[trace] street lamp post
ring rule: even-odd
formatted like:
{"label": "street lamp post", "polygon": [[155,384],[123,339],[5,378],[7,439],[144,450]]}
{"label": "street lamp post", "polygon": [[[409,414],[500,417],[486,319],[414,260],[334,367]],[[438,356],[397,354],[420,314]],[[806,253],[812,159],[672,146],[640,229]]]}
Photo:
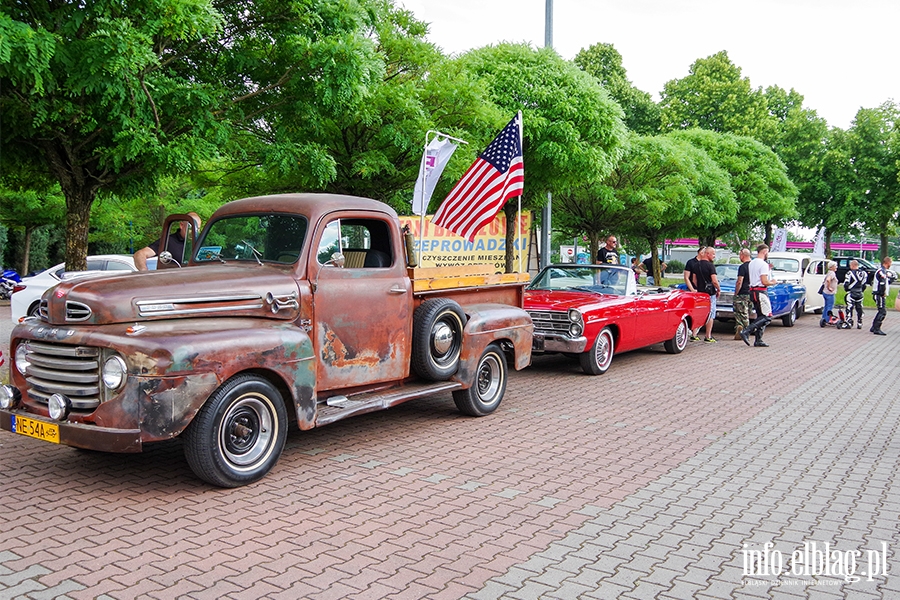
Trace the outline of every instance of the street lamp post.
{"label": "street lamp post", "polygon": [[[550,261],[551,214],[552,194],[548,189],[547,194],[547,201],[542,210],[541,242],[540,265],[542,268],[548,265]],[[552,48],[553,44],[552,38],[553,24],[553,0],[546,0],[545,11],[545,47]]]}

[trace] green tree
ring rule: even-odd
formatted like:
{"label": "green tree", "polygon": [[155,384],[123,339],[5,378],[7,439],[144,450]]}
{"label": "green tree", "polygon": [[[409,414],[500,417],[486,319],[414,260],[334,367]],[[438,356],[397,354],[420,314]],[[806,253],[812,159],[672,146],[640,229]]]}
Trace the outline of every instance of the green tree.
{"label": "green tree", "polygon": [[849,163],[852,167],[852,186],[849,191],[849,200],[860,223],[870,231],[879,231],[881,257],[889,256],[888,236],[895,231],[900,204],[900,107],[893,102],[889,101],[876,108],[859,110],[848,132]]}
{"label": "green tree", "polygon": [[[526,173],[523,207],[534,209],[545,204],[547,192],[562,192],[591,178],[600,179],[612,170],[619,158],[626,130],[621,109],[595,79],[560,57],[551,49],[534,49],[524,44],[499,44],[470,51],[458,59],[486,88],[490,99],[501,111],[503,118],[496,123],[495,132],[519,110],[523,112],[523,148]],[[514,200],[504,207],[507,221],[507,272],[513,269],[513,241],[516,204]]]}
{"label": "green tree", "polygon": [[770,145],[777,134],[777,124],[774,116],[770,114],[765,94],[760,88],[753,89],[748,78],[741,76],[741,69],[732,63],[725,50],[708,57],[695,61],[686,77],[667,82],[661,95],[662,126],[664,130],[673,130],[697,128],[752,137]]}
{"label": "green tree", "polygon": [[787,167],[789,176],[798,189],[797,208],[798,220],[807,227],[813,228],[826,227],[826,253],[830,254],[830,242],[833,235],[848,232],[854,225],[855,218],[847,218],[849,207],[847,203],[851,172],[845,132],[839,129],[829,130],[826,121],[818,116],[816,111],[803,106],[803,97],[793,89],[788,92],[775,85],[766,89],[766,96],[770,112],[778,121],[778,132],[773,148]]}
{"label": "green tree", "polygon": [[653,276],[659,282],[661,275],[657,251],[667,236],[676,235],[700,224],[709,227],[729,220],[736,213],[737,207],[727,174],[702,150],[674,136],[637,137],[621,162],[607,179],[615,196],[621,200],[623,207],[618,224],[619,230],[628,235],[641,238],[648,243],[653,263]]}
{"label": "green tree", "polygon": [[33,235],[40,228],[58,222],[64,216],[64,201],[58,186],[44,186],[29,187],[17,186],[16,188],[0,187],[0,223],[10,230],[21,229],[23,235],[21,249],[18,255],[19,261],[16,267],[20,273],[25,274],[30,270],[30,257]]}
{"label": "green tree", "polygon": [[684,140],[700,148],[729,175],[729,182],[738,204],[738,209],[733,219],[723,221],[719,223],[710,222],[698,224],[696,230],[703,244],[712,245],[718,237],[741,228],[775,222],[785,222],[796,216],[795,200],[797,195],[797,189],[788,177],[786,167],[774,152],[756,140],[749,137],[718,133],[699,129],[679,131],[670,134],[675,138]]}
{"label": "green tree", "polygon": [[651,95],[638,89],[628,80],[626,71],[622,63],[622,57],[612,44],[598,43],[580,51],[573,60],[578,67],[598,79],[611,96],[624,110],[624,122],[631,131],[643,135],[650,135],[660,132],[660,108],[652,99]]}
{"label": "green tree", "polygon": [[[272,106],[289,106],[298,113],[314,119],[321,113],[339,114],[343,107],[365,94],[369,80],[382,69],[365,29],[371,15],[363,3],[291,0],[286,2],[212,3],[207,0],[152,0],[142,3],[53,3],[26,0],[7,5],[0,17],[0,108],[4,124],[2,144],[23,163],[46,170],[60,185],[67,207],[66,263],[69,269],[85,268],[91,207],[99,193],[123,194],[150,190],[162,173],[188,172],[203,161],[217,156],[224,147],[238,153],[240,146],[228,141],[248,136],[264,125]],[[313,179],[323,169],[315,143],[273,144],[272,161],[302,159]]]}

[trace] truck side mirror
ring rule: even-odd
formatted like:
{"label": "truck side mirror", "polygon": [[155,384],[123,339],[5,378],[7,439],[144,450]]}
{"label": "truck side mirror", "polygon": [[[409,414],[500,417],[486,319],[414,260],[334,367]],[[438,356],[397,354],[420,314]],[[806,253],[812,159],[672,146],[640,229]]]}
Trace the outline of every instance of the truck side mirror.
{"label": "truck side mirror", "polygon": [[179,267],[182,265],[176,260],[174,258],[171,252],[167,251],[163,251],[163,252],[159,254],[158,258],[159,262],[167,265],[173,263]]}

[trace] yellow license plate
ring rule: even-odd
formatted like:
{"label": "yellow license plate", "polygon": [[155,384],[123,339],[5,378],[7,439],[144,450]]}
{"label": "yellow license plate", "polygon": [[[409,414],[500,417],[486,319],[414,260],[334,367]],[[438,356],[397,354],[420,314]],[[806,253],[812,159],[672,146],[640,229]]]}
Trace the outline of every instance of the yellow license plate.
{"label": "yellow license plate", "polygon": [[60,442],[59,426],[16,415],[12,415],[12,431],[27,436],[54,443],[59,444]]}

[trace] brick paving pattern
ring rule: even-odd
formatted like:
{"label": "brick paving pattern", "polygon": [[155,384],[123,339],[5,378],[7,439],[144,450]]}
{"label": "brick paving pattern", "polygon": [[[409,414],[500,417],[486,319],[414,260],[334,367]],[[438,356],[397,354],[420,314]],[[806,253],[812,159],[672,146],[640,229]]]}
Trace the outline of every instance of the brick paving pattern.
{"label": "brick paving pattern", "polygon": [[[1,499],[6,515],[0,533],[0,598],[574,598],[891,597],[900,587],[893,575],[835,586],[787,585],[788,577],[744,577],[742,559],[743,543],[754,549],[768,542],[787,555],[808,540],[843,551],[897,547],[900,506],[892,478],[897,466],[897,370],[892,360],[900,346],[891,312],[886,322],[889,337],[819,328],[815,317],[805,317],[791,330],[774,324],[765,336],[773,347],[753,350],[721,333],[718,345],[692,344],[677,357],[655,348],[617,356],[606,376],[588,377],[566,357],[539,357],[528,370],[511,374],[506,398],[496,414],[478,419],[459,416],[448,394],[306,432],[292,431],[280,463],[262,482],[232,491],[202,485],[190,474],[177,440],[137,455],[107,455],[54,446],[3,432],[0,438]],[[850,368],[866,374],[865,386],[842,382]],[[766,391],[751,391],[751,381],[761,378],[769,383]]]}

